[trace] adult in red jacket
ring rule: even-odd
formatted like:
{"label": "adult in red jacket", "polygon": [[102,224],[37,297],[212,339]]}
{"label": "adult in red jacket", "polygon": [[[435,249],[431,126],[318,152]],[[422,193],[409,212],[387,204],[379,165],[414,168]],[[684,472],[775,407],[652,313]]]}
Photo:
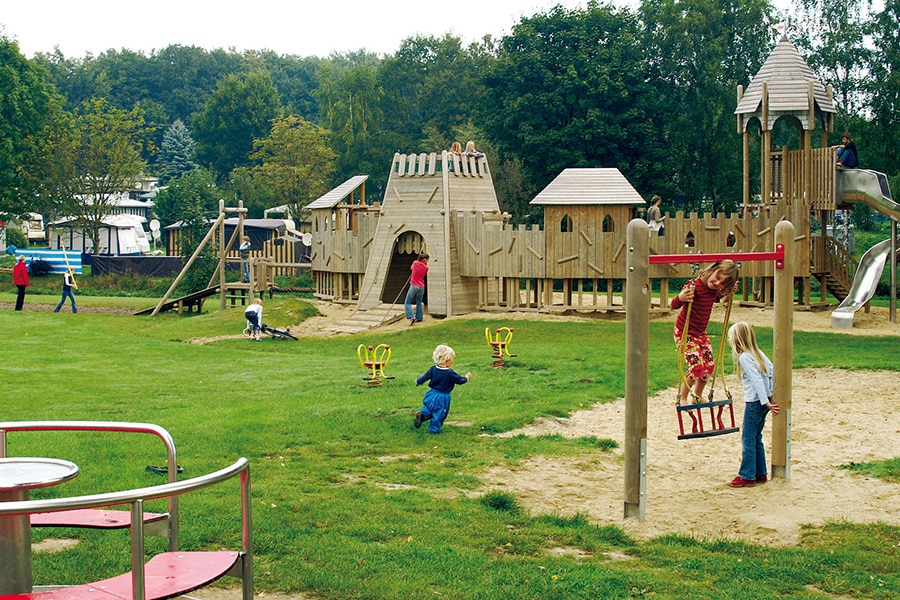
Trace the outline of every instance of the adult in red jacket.
{"label": "adult in red jacket", "polygon": [[13,269],[13,281],[17,288],[17,298],[15,306],[15,311],[21,311],[23,307],[25,294],[25,290],[29,285],[28,269],[23,255],[19,255],[16,264]]}
{"label": "adult in red jacket", "polygon": [[[423,300],[425,289],[425,277],[428,271],[428,255],[422,252],[411,266],[410,286],[405,301],[405,308],[406,316],[412,325],[423,320]],[[414,315],[412,305],[414,301],[416,306]]]}

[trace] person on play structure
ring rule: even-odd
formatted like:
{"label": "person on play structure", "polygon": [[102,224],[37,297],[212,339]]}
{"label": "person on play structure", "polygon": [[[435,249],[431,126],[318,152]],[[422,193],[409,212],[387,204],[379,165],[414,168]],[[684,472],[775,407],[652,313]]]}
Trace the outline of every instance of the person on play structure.
{"label": "person on play structure", "polygon": [[664,227],[663,222],[666,216],[662,214],[661,207],[661,197],[658,195],[654,195],[651,200],[651,205],[647,213],[651,235],[655,233],[659,236],[664,236]]}
{"label": "person on play structure", "polygon": [[78,313],[77,309],[73,289],[77,289],[77,285],[74,278],[74,268],[69,267],[64,274],[62,289],[62,296],[60,301],[53,311],[55,312],[59,312],[68,297],[71,302],[72,313]]}
{"label": "person on play structure", "polygon": [[465,151],[466,155],[470,157],[481,158],[485,156],[481,151],[476,150],[474,141],[471,140],[467,142]]}
{"label": "person on play structure", "polygon": [[261,298],[253,298],[250,305],[246,309],[244,314],[247,321],[247,327],[250,331],[250,336],[251,340],[259,341],[262,321],[262,316],[263,310]]}
{"label": "person on play structure", "polygon": [[472,377],[472,372],[467,372],[464,376],[457,373],[451,368],[455,357],[455,352],[451,347],[443,344],[437,346],[433,353],[434,366],[416,380],[416,386],[421,385],[427,381],[430,389],[424,395],[422,408],[415,414],[414,425],[418,430],[423,422],[430,421],[428,431],[435,434],[440,433],[444,421],[448,415],[451,401],[451,393],[455,385],[461,385],[467,383]]}
{"label": "person on play structure", "polygon": [[855,142],[853,142],[849,133],[845,132],[841,137],[841,144],[836,146],[837,150],[837,166],[845,168],[854,169],[858,167],[858,156]]}
{"label": "person on play structure", "polygon": [[248,235],[244,235],[239,246],[239,251],[242,269],[242,283],[250,283],[250,265],[251,241]]}
{"label": "person on play structure", "polygon": [[737,322],[729,328],[727,337],[732,350],[736,371],[740,374],[743,386],[745,403],[742,434],[742,457],[738,475],[729,483],[733,487],[748,487],[768,481],[765,452],[762,435],[767,413],[779,414],[780,408],[773,400],[773,364],[757,345],[755,334],[751,326],[745,322]]}
{"label": "person on play structure", "polygon": [[[410,325],[423,321],[423,299],[425,291],[425,277],[428,271],[428,264],[429,256],[423,252],[418,257],[411,266],[410,286],[405,301],[405,308],[406,318],[410,321]],[[415,314],[413,311],[412,304],[415,303]]]}
{"label": "person on play structure", "polygon": [[[699,273],[697,277],[687,282],[677,296],[672,299],[670,305],[671,309],[681,309],[675,323],[674,334],[676,345],[682,352],[687,368],[685,376],[679,385],[679,405],[688,405],[700,398],[709,378],[713,374],[715,366],[712,347],[706,330],[714,304],[736,291],[738,286],[739,272],[737,265],[732,260],[722,260],[714,263]],[[688,398],[689,392],[693,394],[693,399],[689,402]],[[685,324],[689,312],[691,321]],[[685,338],[685,326],[687,331]]]}

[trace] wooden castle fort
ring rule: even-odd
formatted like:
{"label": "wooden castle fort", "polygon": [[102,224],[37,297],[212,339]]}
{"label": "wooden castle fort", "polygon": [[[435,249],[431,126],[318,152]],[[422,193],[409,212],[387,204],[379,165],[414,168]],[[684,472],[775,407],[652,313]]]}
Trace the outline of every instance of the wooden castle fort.
{"label": "wooden castle fort", "polygon": [[[544,208],[544,227],[514,225],[498,205],[488,159],[445,152],[394,154],[383,199],[369,204],[365,196],[366,175],[355,176],[310,204],[312,228],[311,268],[317,298],[356,304],[360,312],[402,304],[413,259],[422,251],[430,255],[426,303],[431,316],[459,315],[481,310],[506,311],[624,310],[625,248],[626,226],[647,203],[615,168],[566,169],[530,202]],[[835,156],[826,139],[834,124],[833,91],[823,86],[786,36],[780,41],[746,90],[738,88],[737,129],[743,140],[743,196],[740,210],[734,214],[669,213],[663,236],[650,236],[651,254],[754,252],[774,251],[774,227],[783,218],[792,222],[796,233],[793,270],[799,306],[812,306],[810,279],[817,278],[823,303],[828,291],[840,299],[847,294],[855,265],[846,249],[828,234],[824,224],[832,220],[835,208]],[[743,302],[772,303],[773,265],[767,261],[741,264]],[[668,279],[690,277],[690,264],[651,266],[655,306],[668,306]],[[755,203],[750,200],[750,135],[760,137],[761,195]],[[794,126],[800,137],[799,149],[772,149],[772,129],[780,119]],[[823,225],[821,233],[811,231],[811,211],[816,211]],[[812,148],[816,131],[820,147]]]}

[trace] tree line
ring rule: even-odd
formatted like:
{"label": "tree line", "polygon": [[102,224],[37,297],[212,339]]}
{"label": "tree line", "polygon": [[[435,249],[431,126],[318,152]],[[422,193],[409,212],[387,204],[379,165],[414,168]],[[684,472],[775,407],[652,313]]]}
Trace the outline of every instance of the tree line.
{"label": "tree line", "polygon": [[[780,22],[824,84],[834,84],[839,112],[832,143],[847,129],[859,142],[862,164],[897,177],[899,153],[887,151],[900,141],[900,0],[885,0],[874,10],[870,0],[799,0],[788,15],[778,14],[768,0],[644,0],[635,9],[592,1],[580,9],[557,7],[523,18],[500,40],[488,36],[465,47],[457,36],[416,36],[403,40],[394,54],[376,55],[363,51],[319,57],[287,56],[264,50],[241,53],[173,45],[149,54],[122,49],[71,59],[57,50],[25,59],[14,40],[0,36],[2,135],[0,147],[0,214],[13,217],[28,211],[75,216],[88,228],[115,192],[128,189],[141,174],[159,176],[166,189],[157,198],[157,213],[165,225],[181,219],[201,219],[223,199],[243,202],[257,218],[266,207],[287,204],[296,217],[303,206],[352,175],[369,174],[368,200],[380,200],[394,152],[434,152],[471,139],[488,154],[501,207],[518,223],[541,222],[542,216],[528,202],[566,167],[617,167],[643,196],[662,195],[666,210],[731,211],[741,202],[742,151],[734,114],[737,85],[747,86],[781,36]],[[775,131],[775,144],[797,147],[796,133],[787,127]]]}

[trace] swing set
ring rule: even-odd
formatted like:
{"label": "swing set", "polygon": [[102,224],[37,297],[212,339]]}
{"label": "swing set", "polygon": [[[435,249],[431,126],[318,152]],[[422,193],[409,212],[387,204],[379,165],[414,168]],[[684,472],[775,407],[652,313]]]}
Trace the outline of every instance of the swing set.
{"label": "swing set", "polygon": [[[679,427],[679,440],[709,437],[739,432],[735,419],[731,392],[727,386],[724,367],[724,350],[734,293],[730,293],[727,300],[720,341],[714,364],[719,367],[725,399],[715,400],[716,371],[714,367],[709,395],[706,402],[694,393],[685,373],[686,355],[690,318],[693,302],[687,302],[684,328],[677,346],[680,384],[687,389],[690,403],[684,406],[680,405],[681,387],[676,400],[676,409]],[[700,263],[692,263],[691,290],[695,287],[693,282]],[[691,418],[691,430],[686,433],[684,417],[685,413]],[[709,410],[709,422],[704,422],[704,413]],[[723,418],[727,408],[728,426]]]}
{"label": "swing set", "polygon": [[[648,430],[648,413],[651,265],[698,263],[698,254],[672,255],[651,255],[646,221],[635,219],[628,224],[625,258],[627,273],[624,296],[626,304],[625,423],[624,456],[624,517],[645,520],[649,447]],[[773,252],[743,252],[701,255],[704,262],[728,259],[742,263],[750,261],[771,261],[774,265],[774,316],[773,339],[774,393],[783,409],[772,420],[771,477],[790,480],[791,367],[793,351],[792,316],[794,297],[794,226],[784,219],[774,227]],[[697,431],[684,432],[684,436],[697,437],[719,435],[731,426],[730,419],[727,427],[723,416],[721,426],[717,413],[722,406],[722,416],[730,400],[723,400],[691,405],[681,412],[707,417],[707,409],[712,409],[711,424],[697,422]]]}
{"label": "swing set", "polygon": [[[739,432],[735,419],[732,396],[727,387],[724,366],[724,351],[733,299],[733,293],[728,296],[718,351],[715,361],[721,375],[725,399],[715,400],[716,371],[714,370],[709,394],[705,402],[692,391],[684,371],[692,302],[687,303],[685,323],[681,338],[677,344],[680,385],[686,386],[691,403],[685,406],[675,405],[679,428],[678,440],[704,438]],[[773,260],[777,269],[784,269],[784,245],[776,245],[776,252],[755,252],[713,255],[704,255],[704,262],[715,262],[721,260],[732,260],[738,264],[744,261],[756,261]],[[648,257],[648,264],[692,263],[691,286],[699,268],[698,255],[654,255]],[[686,432],[684,416],[686,413],[691,419],[691,430]],[[704,420],[705,411],[708,411],[709,421]],[[727,421],[724,417],[727,409]]]}

